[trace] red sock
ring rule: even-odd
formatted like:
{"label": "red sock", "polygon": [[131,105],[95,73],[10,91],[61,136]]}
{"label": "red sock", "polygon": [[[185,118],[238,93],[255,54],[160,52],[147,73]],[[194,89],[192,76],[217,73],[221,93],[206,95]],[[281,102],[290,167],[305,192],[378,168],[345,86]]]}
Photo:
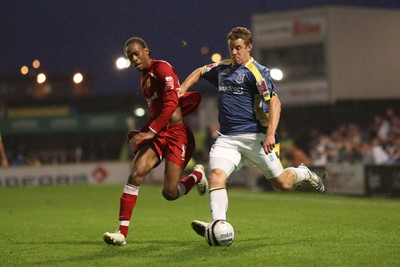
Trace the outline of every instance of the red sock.
{"label": "red sock", "polygon": [[126,184],[124,188],[123,193],[120,200],[120,207],[119,218],[120,224],[119,229],[122,234],[126,237],[128,233],[129,225],[132,213],[135,206],[138,194],[139,189],[140,188],[133,185],[127,184]]}
{"label": "red sock", "polygon": [[201,173],[197,171],[194,171],[189,175],[180,180],[180,182],[184,185],[185,189],[185,194],[188,194],[191,189],[192,189],[194,185],[200,182],[202,177],[201,178],[202,174]]}

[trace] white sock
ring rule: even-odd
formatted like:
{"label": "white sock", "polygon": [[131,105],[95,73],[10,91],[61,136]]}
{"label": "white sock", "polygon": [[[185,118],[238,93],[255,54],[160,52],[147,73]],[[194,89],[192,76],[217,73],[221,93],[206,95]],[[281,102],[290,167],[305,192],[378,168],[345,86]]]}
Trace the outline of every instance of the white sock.
{"label": "white sock", "polygon": [[210,199],[210,207],[211,211],[212,221],[217,220],[226,220],[226,214],[228,207],[228,199],[227,192],[225,188],[211,188],[209,193]]}
{"label": "white sock", "polygon": [[305,180],[308,176],[309,175],[307,170],[303,168],[302,168],[289,167],[284,169],[289,171],[293,172],[295,177],[294,184],[299,184]]}

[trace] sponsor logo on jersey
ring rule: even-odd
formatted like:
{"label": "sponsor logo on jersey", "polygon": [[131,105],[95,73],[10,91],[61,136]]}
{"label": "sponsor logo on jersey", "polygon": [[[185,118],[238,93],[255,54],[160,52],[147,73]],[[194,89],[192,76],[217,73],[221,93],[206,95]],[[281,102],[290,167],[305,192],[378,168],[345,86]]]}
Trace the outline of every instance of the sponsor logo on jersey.
{"label": "sponsor logo on jersey", "polygon": [[219,85],[219,91],[227,92],[231,92],[230,93],[239,95],[243,94],[243,87],[234,86],[230,85]]}
{"label": "sponsor logo on jersey", "polygon": [[165,79],[165,90],[173,90],[174,88],[174,78],[171,76],[166,76]]}
{"label": "sponsor logo on jersey", "polygon": [[153,95],[150,97],[146,99],[146,100],[148,107],[150,107],[152,102],[152,101],[158,98],[158,95],[156,91],[155,91]]}

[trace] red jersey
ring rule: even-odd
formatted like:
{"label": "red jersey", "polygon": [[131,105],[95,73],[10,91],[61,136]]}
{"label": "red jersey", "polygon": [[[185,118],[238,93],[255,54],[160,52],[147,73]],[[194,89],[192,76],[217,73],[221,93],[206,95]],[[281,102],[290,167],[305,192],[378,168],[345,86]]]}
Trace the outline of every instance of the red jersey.
{"label": "red jersey", "polygon": [[147,124],[150,129],[156,133],[158,132],[167,125],[168,121],[180,103],[177,94],[177,90],[180,86],[178,78],[173,67],[168,62],[160,60],[152,60],[147,69],[148,70],[143,71],[140,82],[141,86],[142,94],[147,103],[150,114],[150,122]]}

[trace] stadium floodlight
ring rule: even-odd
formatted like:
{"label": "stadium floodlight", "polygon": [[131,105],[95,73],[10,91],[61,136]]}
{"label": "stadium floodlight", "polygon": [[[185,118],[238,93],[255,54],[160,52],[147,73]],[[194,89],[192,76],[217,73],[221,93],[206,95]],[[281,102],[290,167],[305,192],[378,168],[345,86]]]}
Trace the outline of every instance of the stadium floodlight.
{"label": "stadium floodlight", "polygon": [[270,72],[271,78],[277,81],[279,81],[283,79],[283,74],[282,70],[281,70],[277,68],[274,68],[270,70]]}
{"label": "stadium floodlight", "polygon": [[22,75],[24,75],[28,74],[29,70],[29,68],[25,65],[21,67],[20,71]]}
{"label": "stadium floodlight", "polygon": [[37,59],[35,59],[32,63],[32,67],[36,69],[39,68],[41,64],[39,60]]}
{"label": "stadium floodlight", "polygon": [[130,62],[127,58],[123,57],[119,57],[116,61],[115,64],[116,66],[119,70],[129,68],[130,64]]}
{"label": "stadium floodlight", "polygon": [[39,73],[36,78],[37,82],[37,83],[41,84],[45,82],[46,80],[47,79],[45,74],[43,73]]}
{"label": "stadium floodlight", "polygon": [[83,76],[82,74],[78,72],[79,73],[75,73],[73,76],[73,82],[76,84],[78,84],[82,82],[83,80]]}
{"label": "stadium floodlight", "polygon": [[200,53],[203,55],[205,55],[209,53],[209,48],[207,46],[203,46],[202,48],[201,46]]}
{"label": "stadium floodlight", "polygon": [[139,117],[143,117],[145,114],[145,109],[144,109],[140,107],[141,108],[136,108],[134,111],[135,116]]}
{"label": "stadium floodlight", "polygon": [[221,54],[217,53],[215,53],[211,56],[211,60],[214,62],[218,62],[221,61],[222,57]]}

